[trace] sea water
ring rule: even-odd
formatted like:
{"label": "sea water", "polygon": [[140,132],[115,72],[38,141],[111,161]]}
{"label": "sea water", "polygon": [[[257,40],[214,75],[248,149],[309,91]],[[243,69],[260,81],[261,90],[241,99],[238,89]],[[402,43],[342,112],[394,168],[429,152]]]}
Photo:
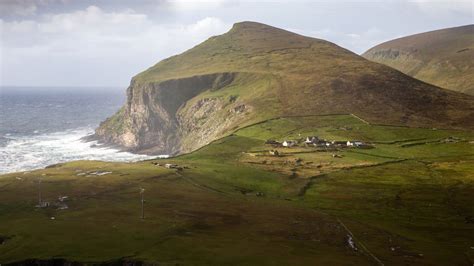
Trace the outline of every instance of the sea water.
{"label": "sea water", "polygon": [[104,120],[118,110],[125,101],[125,90],[120,88],[80,88],[10,87],[0,87],[0,174],[42,168],[49,165],[74,160],[132,161],[152,158],[148,156],[122,152],[116,149],[96,145],[96,142],[85,142],[80,139],[93,133],[95,128]]}

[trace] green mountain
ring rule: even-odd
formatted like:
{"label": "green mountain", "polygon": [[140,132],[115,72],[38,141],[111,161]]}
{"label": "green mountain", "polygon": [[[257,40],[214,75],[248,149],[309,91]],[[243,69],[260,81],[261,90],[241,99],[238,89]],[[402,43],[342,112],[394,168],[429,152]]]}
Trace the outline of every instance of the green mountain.
{"label": "green mountain", "polygon": [[443,29],[409,36],[389,41],[376,46],[372,48],[363,54],[364,57],[370,60],[390,66],[406,74],[431,84],[448,89],[474,95],[474,25],[468,25],[459,27]]}
{"label": "green mountain", "polygon": [[209,39],[184,53],[164,60],[134,77],[127,91],[128,101],[120,111],[100,125],[93,137],[105,143],[119,146],[127,150],[144,153],[159,154],[175,154],[192,151],[248,125],[271,118],[323,114],[353,114],[372,123],[424,127],[456,128],[473,129],[474,97],[441,89],[412,78],[384,65],[371,62],[347,50],[327,41],[307,37],[255,22],[236,23],[229,32]]}

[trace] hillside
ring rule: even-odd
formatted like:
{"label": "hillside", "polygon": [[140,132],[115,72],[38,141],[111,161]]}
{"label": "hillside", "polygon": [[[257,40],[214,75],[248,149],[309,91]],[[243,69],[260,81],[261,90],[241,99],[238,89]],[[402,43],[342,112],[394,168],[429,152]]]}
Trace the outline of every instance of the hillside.
{"label": "hillside", "polygon": [[[93,161],[78,161],[55,165],[40,170],[0,175],[0,265],[34,265],[114,266],[121,265],[344,265],[473,265],[474,259],[474,136],[472,132],[372,125],[350,115],[311,116],[274,119],[241,129],[192,153],[167,159],[150,160],[132,163],[116,163]],[[279,141],[286,139],[304,140],[306,136],[316,136],[328,140],[360,140],[371,144],[373,148],[341,147],[316,147],[302,143],[290,148],[265,144],[269,138]],[[144,220],[141,215],[140,188],[145,188]],[[48,207],[34,207],[40,202],[51,203]],[[177,168],[167,168],[165,164],[176,164]],[[278,156],[269,152],[278,150]]]}
{"label": "hillside", "polygon": [[192,151],[249,124],[280,116],[296,116],[320,114],[354,114],[373,123],[428,127],[473,129],[474,97],[441,89],[421,82],[388,67],[371,62],[330,42],[303,36],[255,22],[236,23],[229,32],[212,38],[181,54],[164,60],[133,78],[127,91],[128,101],[119,112],[101,124],[94,137],[105,143],[116,145],[131,151],[155,154],[174,154]]}
{"label": "hillside", "polygon": [[363,54],[364,57],[370,60],[387,65],[399,70],[408,75],[437,86],[452,90],[474,95],[474,25],[457,27],[439,30],[413,35],[389,41],[373,47]]}

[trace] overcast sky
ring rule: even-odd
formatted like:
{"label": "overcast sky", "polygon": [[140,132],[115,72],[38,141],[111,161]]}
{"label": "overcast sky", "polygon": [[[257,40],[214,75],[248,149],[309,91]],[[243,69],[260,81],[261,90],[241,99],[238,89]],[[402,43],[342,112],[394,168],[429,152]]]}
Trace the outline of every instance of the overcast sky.
{"label": "overcast sky", "polygon": [[247,20],[261,22],[309,36],[326,39],[359,54],[378,43],[406,35],[437,29],[474,23],[474,0],[446,1],[399,0],[359,1],[354,0],[298,1],[241,1],[219,0],[214,1],[152,0],[0,0],[0,85],[31,86],[109,86],[126,87],[133,76],[165,58],[184,51],[214,35],[222,34],[230,29],[233,23]]}

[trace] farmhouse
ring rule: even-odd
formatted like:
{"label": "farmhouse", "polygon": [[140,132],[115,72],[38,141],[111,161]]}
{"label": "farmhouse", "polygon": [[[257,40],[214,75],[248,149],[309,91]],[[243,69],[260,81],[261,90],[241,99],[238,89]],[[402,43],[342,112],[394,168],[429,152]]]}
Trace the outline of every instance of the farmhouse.
{"label": "farmhouse", "polygon": [[313,144],[318,142],[321,140],[316,136],[308,136],[305,141],[306,144]]}
{"label": "farmhouse", "polygon": [[166,165],[165,163],[165,168],[171,169],[175,169],[178,168],[178,165],[174,164],[167,163]]}
{"label": "farmhouse", "polygon": [[297,145],[297,142],[293,140],[286,140],[281,144],[285,147],[292,147]]}
{"label": "farmhouse", "polygon": [[346,145],[349,147],[360,147],[366,145],[364,142],[360,141],[347,141]]}

